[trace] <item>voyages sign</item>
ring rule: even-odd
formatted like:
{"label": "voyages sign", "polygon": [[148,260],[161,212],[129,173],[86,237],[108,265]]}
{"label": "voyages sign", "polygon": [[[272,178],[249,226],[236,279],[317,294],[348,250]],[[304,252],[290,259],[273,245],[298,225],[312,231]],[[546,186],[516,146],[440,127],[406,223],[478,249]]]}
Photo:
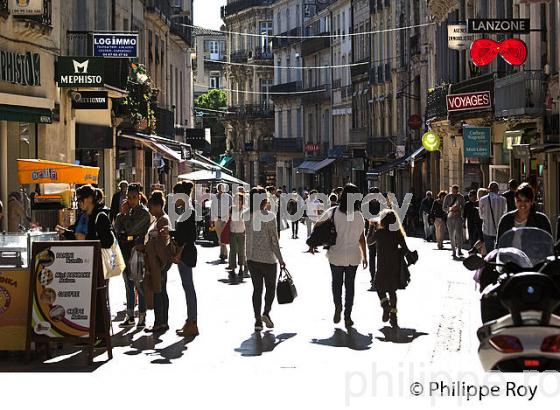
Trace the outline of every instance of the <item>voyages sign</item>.
{"label": "voyages sign", "polygon": [[40,54],[28,52],[24,54],[6,51],[0,49],[0,81],[27,86],[41,86],[40,67]]}
{"label": "voyages sign", "polygon": [[104,85],[104,62],[103,58],[97,57],[70,57],[62,56],[57,59],[56,81],[60,87],[99,87]]}
{"label": "voyages sign", "polygon": [[137,52],[138,34],[130,33],[124,34],[102,33],[95,33],[93,36],[93,55],[98,57],[121,58],[137,58]]}
{"label": "voyages sign", "polygon": [[453,94],[447,95],[447,108],[448,112],[471,110],[480,109],[488,109],[492,107],[491,95],[489,91],[481,91],[479,92],[465,93],[457,94]]}
{"label": "voyages sign", "polygon": [[467,19],[467,29],[468,33],[489,33],[528,34],[530,31],[530,19]]}

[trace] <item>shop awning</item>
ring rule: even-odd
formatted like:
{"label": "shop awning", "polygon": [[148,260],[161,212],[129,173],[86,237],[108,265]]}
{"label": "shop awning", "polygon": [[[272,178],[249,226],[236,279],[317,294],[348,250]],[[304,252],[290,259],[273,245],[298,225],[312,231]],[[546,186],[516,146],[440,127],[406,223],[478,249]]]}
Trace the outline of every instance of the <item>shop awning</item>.
{"label": "shop awning", "polygon": [[149,145],[153,146],[154,150],[164,157],[164,158],[168,159],[172,161],[180,162],[182,161],[181,154],[181,153],[163,144],[157,142],[153,142]]}
{"label": "shop awning", "polygon": [[545,153],[549,153],[556,152],[560,151],[560,144],[549,143],[547,144],[540,144],[532,145],[530,146],[530,150],[532,154]]}
{"label": "shop awning", "polygon": [[400,158],[390,163],[384,164],[372,169],[372,170],[367,173],[368,176],[380,175],[389,172],[398,168],[403,167],[409,163],[419,158],[426,153],[425,147],[421,147],[416,150],[410,154]]}
{"label": "shop awning", "polygon": [[35,159],[17,159],[18,169],[18,179],[20,184],[42,184],[55,183],[78,184],[98,184],[99,167],[92,167]]}
{"label": "shop awning", "polygon": [[0,120],[34,123],[41,123],[52,124],[52,111],[48,109],[31,107],[8,105],[0,104]]}
{"label": "shop awning", "polygon": [[180,150],[185,149],[190,150],[190,145],[178,141],[170,140],[166,138],[155,135],[151,135],[138,133],[134,134],[132,133],[120,133],[119,135],[124,138],[131,139],[140,143],[158,153],[163,157],[169,160],[179,162],[184,161]]}
{"label": "shop awning", "polygon": [[312,173],[316,172],[313,170],[314,166],[320,161],[305,160],[299,165],[295,168],[298,173]]}
{"label": "shop awning", "polygon": [[195,182],[225,182],[238,184],[247,186],[247,183],[236,178],[231,175],[224,173],[219,170],[200,170],[189,173],[180,175],[179,174],[178,179],[183,180],[189,180]]}
{"label": "shop awning", "polygon": [[317,172],[328,166],[337,160],[334,158],[328,158],[321,161],[314,166],[314,172]]}

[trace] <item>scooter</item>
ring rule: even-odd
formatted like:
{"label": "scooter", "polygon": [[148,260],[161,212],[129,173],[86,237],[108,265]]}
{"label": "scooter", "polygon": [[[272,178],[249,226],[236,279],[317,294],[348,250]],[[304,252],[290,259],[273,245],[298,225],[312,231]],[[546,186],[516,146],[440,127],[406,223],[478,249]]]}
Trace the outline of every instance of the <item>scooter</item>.
{"label": "scooter", "polygon": [[481,363],[485,371],[497,370],[506,372],[560,370],[560,260],[554,250],[552,237],[546,232],[535,228],[515,228],[503,235],[499,242],[494,263],[487,256],[486,260],[477,255],[470,255],[463,263],[470,270],[484,269],[498,271],[497,281],[484,288],[481,299],[481,310],[485,323],[478,329],[477,334],[480,343],[478,351]]}

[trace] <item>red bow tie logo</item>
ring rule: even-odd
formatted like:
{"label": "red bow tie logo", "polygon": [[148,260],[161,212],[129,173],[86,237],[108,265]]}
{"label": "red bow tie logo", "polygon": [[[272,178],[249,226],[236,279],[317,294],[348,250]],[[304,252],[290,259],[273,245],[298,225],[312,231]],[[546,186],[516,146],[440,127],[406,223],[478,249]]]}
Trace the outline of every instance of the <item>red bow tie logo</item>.
{"label": "red bow tie logo", "polygon": [[498,43],[496,41],[489,39],[477,39],[471,44],[470,51],[471,59],[476,66],[485,66],[489,64],[500,54],[505,61],[511,65],[517,66],[521,65],[525,62],[527,55],[527,48],[525,43],[521,40],[515,38],[511,38]]}

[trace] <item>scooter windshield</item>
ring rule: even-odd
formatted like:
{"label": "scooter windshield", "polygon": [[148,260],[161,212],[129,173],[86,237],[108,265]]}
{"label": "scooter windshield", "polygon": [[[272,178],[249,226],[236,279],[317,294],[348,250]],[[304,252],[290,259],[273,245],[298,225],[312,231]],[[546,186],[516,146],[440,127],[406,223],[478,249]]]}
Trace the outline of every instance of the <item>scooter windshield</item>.
{"label": "scooter windshield", "polygon": [[552,237],[547,231],[532,227],[524,227],[522,228],[514,228],[504,233],[500,238],[498,242],[498,248],[515,248],[520,250],[531,260],[532,267],[542,262],[548,257],[554,255],[554,242]]}

